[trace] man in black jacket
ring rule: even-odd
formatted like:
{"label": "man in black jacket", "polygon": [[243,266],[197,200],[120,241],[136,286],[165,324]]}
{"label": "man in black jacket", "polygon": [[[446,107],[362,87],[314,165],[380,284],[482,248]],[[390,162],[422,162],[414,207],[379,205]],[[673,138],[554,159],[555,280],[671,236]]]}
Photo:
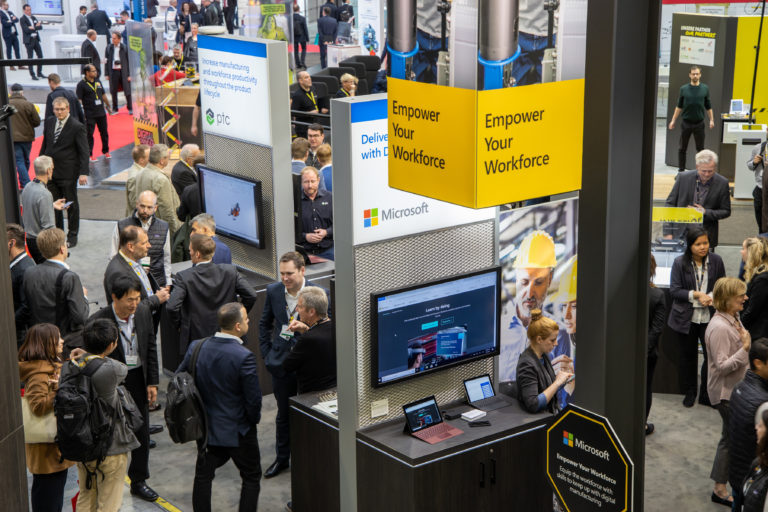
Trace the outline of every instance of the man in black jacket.
{"label": "man in black jacket", "polygon": [[[300,14],[300,8],[298,4],[294,4],[293,22],[294,40],[294,51],[295,65],[297,69],[301,68],[306,69],[305,61],[307,44],[309,40],[309,36],[306,18]],[[299,48],[301,48],[301,55],[299,52]]]}
{"label": "man in black jacket", "polygon": [[317,19],[317,30],[319,37],[319,46],[320,50],[321,66],[323,69],[327,67],[327,45],[335,42],[337,36],[338,26],[338,22],[331,11],[331,7],[327,4],[322,8],[323,16]]}
{"label": "man in black jacket", "polygon": [[[23,36],[23,43],[27,49],[28,59],[32,59],[35,53],[38,59],[42,59],[43,57],[40,41],[40,36],[39,31],[42,30],[42,25],[32,13],[30,4],[23,4],[23,15],[20,20]],[[45,77],[42,73],[42,65],[37,65],[37,75],[35,75],[34,66],[30,65],[28,69],[33,80],[37,80]]]}
{"label": "man in black jacket", "polygon": [[126,100],[126,104],[129,114],[132,115],[131,82],[127,48],[121,41],[121,34],[117,32],[112,32],[111,39],[112,44],[108,44],[105,54],[106,59],[105,70],[105,77],[109,82],[113,108],[112,113],[116,114],[118,110],[118,90],[122,87]]}
{"label": "man in black jacket", "polygon": [[181,149],[179,155],[179,160],[174,166],[172,170],[171,179],[173,186],[180,198],[185,188],[198,182],[197,175],[194,167],[194,163],[200,153],[199,145],[195,144],[185,144]]}
{"label": "man in black jacket", "polygon": [[[81,57],[86,58],[91,58],[91,64],[95,66],[97,71],[97,79],[101,78],[101,60],[100,55],[95,45],[95,41],[97,40],[97,34],[95,30],[88,30],[86,37],[81,46]],[[80,71],[84,74],[85,72],[83,64],[83,69]]]}
{"label": "man in black jacket", "polygon": [[20,347],[23,342],[26,331],[22,317],[23,307],[23,290],[24,274],[27,269],[35,266],[34,261],[27,254],[25,248],[25,234],[24,230],[20,225],[9,223],[6,226],[12,287],[12,292],[16,322],[17,348]]}
{"label": "man in black jacket", "polygon": [[68,100],[70,108],[70,113],[80,122],[85,124],[85,119],[82,107],[78,100],[76,93],[61,86],[61,79],[59,75],[55,73],[51,73],[48,77],[48,82],[51,92],[46,96],[45,117],[46,120],[54,116],[53,107],[53,100],[60,96]]}
{"label": "man in black jacket", "polygon": [[220,307],[235,300],[240,295],[244,306],[248,312],[256,301],[256,292],[240,275],[233,265],[211,263],[216,246],[213,239],[209,236],[194,234],[190,236],[190,255],[194,267],[179,272],[174,278],[174,284],[167,308],[171,321],[180,331],[180,349],[184,352],[193,340],[211,336],[216,332],[218,326],[217,319],[217,312]]}
{"label": "man in black jacket", "polygon": [[733,390],[730,401],[730,413],[728,433],[729,437],[729,481],[732,487],[734,502],[734,510],[740,510],[743,498],[741,492],[744,478],[749,473],[751,461],[755,458],[757,442],[755,428],[755,413],[761,404],[768,401],[768,339],[760,338],[753,341],[749,352],[750,368],[743,379]]}
{"label": "man in black jacket", "polygon": [[[48,186],[54,200],[65,198],[72,203],[67,210],[68,228],[67,243],[70,248],[77,244],[79,228],[79,206],[77,194],[77,184],[86,185],[88,181],[89,169],[89,151],[85,126],[70,115],[70,108],[68,100],[62,97],[58,97],[53,100],[53,107],[54,117],[49,118],[44,122],[43,140],[40,154],[52,157],[54,164],[54,171]],[[56,227],[63,229],[63,215],[60,210],[55,210]]]}
{"label": "man in black jacket", "polygon": [[156,401],[159,378],[157,348],[152,316],[149,303],[141,301],[141,283],[135,276],[119,275],[110,283],[111,293],[111,306],[107,306],[94,313],[90,319],[105,319],[114,323],[119,332],[119,341],[116,349],[108,356],[127,365],[128,371],[125,381],[125,386],[135,402],[144,419],[143,425],[135,434],[141,445],[132,451],[130,463],[127,474],[131,481],[131,493],[147,501],[155,501],[159,495],[145,483],[149,476],[149,453],[150,443],[148,406]]}
{"label": "man in black jacket", "polygon": [[95,30],[98,35],[108,35],[109,29],[112,25],[112,23],[105,11],[99,9],[97,3],[93,3],[91,6],[91,12],[86,15],[87,26],[89,30]]}

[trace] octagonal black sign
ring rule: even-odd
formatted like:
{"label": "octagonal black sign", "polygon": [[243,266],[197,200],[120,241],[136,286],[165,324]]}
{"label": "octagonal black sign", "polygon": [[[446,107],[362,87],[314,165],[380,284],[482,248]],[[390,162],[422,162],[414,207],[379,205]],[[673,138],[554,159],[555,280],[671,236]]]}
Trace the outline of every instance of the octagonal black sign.
{"label": "octagonal black sign", "polygon": [[632,508],[633,464],[607,419],[603,417],[571,404],[558,415],[547,432],[547,473],[548,479],[565,510],[569,512],[591,512],[597,510],[604,512],[629,512]]}

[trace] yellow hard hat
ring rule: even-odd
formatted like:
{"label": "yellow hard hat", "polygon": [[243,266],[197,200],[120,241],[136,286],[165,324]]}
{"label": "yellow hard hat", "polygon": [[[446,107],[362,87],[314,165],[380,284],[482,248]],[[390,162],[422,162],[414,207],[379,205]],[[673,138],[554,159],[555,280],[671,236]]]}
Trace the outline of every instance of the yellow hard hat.
{"label": "yellow hard hat", "polygon": [[526,236],[521,243],[518,252],[513,268],[554,268],[556,265],[555,246],[552,238],[547,232],[540,230],[536,230]]}
{"label": "yellow hard hat", "polygon": [[574,301],[577,297],[577,258],[575,255],[570,262],[566,263],[566,268],[560,278],[556,300],[558,302],[562,302],[562,303]]}

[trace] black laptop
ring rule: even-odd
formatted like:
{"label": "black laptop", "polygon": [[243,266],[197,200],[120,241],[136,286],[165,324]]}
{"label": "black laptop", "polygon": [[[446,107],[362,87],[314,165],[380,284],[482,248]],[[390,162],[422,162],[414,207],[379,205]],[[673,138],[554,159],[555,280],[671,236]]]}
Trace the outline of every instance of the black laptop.
{"label": "black laptop", "polygon": [[484,375],[464,380],[464,385],[469,405],[483,411],[490,411],[509,406],[510,402],[496,395],[489,374]]}

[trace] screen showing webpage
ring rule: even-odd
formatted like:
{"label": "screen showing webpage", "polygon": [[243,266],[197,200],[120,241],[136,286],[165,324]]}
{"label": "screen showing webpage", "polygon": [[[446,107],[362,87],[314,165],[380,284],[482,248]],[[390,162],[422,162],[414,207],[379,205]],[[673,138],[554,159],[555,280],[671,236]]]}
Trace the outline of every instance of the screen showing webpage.
{"label": "screen showing webpage", "polygon": [[216,230],[223,234],[243,239],[258,245],[260,240],[257,204],[256,200],[257,185],[253,182],[219,173],[210,169],[199,167],[205,212],[213,215],[216,222]]}

